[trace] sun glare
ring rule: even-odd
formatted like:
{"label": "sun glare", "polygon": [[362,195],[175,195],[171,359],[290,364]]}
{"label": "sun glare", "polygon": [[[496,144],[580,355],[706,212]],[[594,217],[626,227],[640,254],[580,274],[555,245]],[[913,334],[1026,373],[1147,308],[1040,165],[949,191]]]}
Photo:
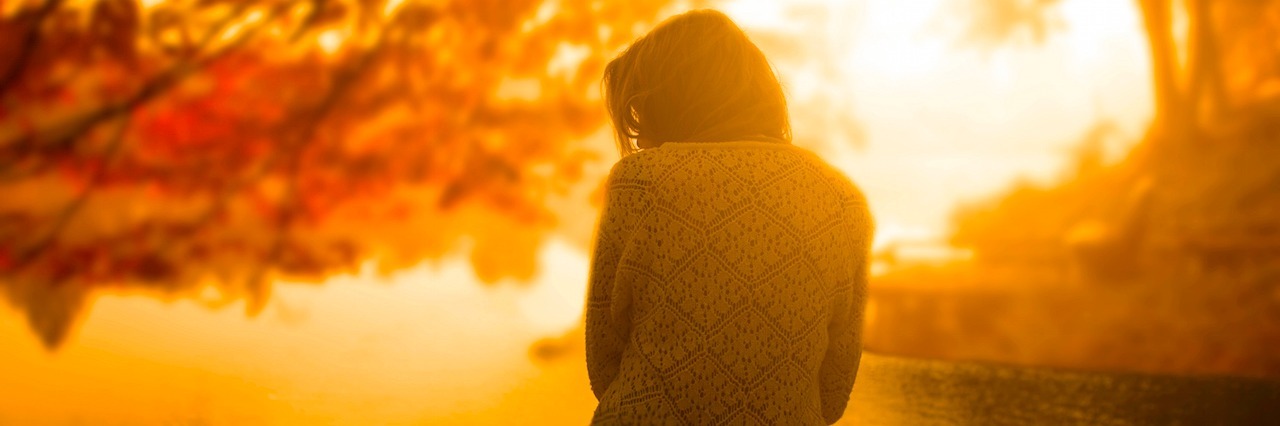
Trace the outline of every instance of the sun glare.
{"label": "sun glare", "polygon": [[756,38],[794,40],[804,52],[772,51],[764,44],[789,91],[797,134],[815,131],[818,139],[831,140],[829,130],[813,129],[812,117],[830,117],[843,125],[857,127],[866,135],[862,149],[828,145],[823,155],[865,187],[879,222],[910,233],[886,232],[877,239],[878,248],[899,241],[933,239],[941,244],[948,232],[951,211],[961,202],[994,194],[1015,180],[1028,177],[1040,182],[1055,177],[1062,166],[1068,136],[1082,132],[1100,117],[1112,120],[1127,133],[1136,134],[1150,116],[1150,97],[1141,27],[1135,7],[1130,2],[1064,1],[1055,11],[1062,24],[1039,43],[998,46],[965,45],[947,26],[951,0],[845,2],[838,0],[786,3],[757,0],[734,0],[722,8]]}
{"label": "sun glare", "polygon": [[388,0],[384,6],[382,13],[384,17],[394,14],[405,1],[406,0]]}
{"label": "sun glare", "polygon": [[338,50],[346,39],[346,35],[340,30],[336,29],[332,29],[320,33],[317,37],[317,42],[322,51],[328,54],[333,54]]}
{"label": "sun glare", "polygon": [[785,10],[786,2],[782,2],[763,0],[733,0],[725,3],[721,10],[734,19],[739,25],[749,28],[776,28],[786,24]]}
{"label": "sun glare", "polygon": [[1066,28],[1060,36],[1067,45],[1074,58],[1088,65],[1097,65],[1104,60],[1102,47],[1106,46],[1109,40],[1132,36],[1134,29],[1141,24],[1137,11],[1132,5],[1124,2],[1104,1],[1072,1],[1063,3],[1061,7],[1062,17],[1066,24]]}

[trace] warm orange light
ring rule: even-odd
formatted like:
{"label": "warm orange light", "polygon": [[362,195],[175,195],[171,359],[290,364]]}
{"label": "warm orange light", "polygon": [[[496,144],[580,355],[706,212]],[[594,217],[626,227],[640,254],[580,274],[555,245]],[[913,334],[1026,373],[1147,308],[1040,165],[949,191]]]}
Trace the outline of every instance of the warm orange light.
{"label": "warm orange light", "polygon": [[322,51],[328,54],[332,54],[338,51],[347,38],[346,34],[342,30],[332,29],[320,33],[317,37],[317,42]]}
{"label": "warm orange light", "polygon": [[399,8],[406,0],[388,0],[385,5],[382,12],[384,17],[389,16],[395,13]]}
{"label": "warm orange light", "polygon": [[[102,296],[79,337],[57,354],[47,355],[20,325],[23,321],[0,304],[0,347],[0,365],[12,366],[15,375],[0,374],[0,424],[7,420],[58,423],[71,411],[102,422],[322,423],[364,415],[357,423],[485,423],[476,419],[526,419],[516,407],[555,397],[531,396],[550,388],[579,398],[564,403],[569,421],[546,420],[548,424],[583,423],[592,402],[580,361],[539,370],[524,352],[538,338],[557,335],[578,326],[584,302],[588,228],[598,212],[584,201],[616,158],[605,130],[583,144],[600,157],[573,190],[573,206],[557,206],[557,224],[537,255],[539,273],[530,284],[507,281],[484,287],[464,255],[451,255],[384,277],[369,271],[329,278],[323,285],[282,285],[260,318],[245,319],[240,301],[220,312],[186,301],[167,304],[148,296]],[[911,246],[925,249],[899,251],[899,256],[951,260],[970,254],[944,246],[951,212],[958,203],[993,194],[1019,176],[1041,181],[1055,177],[1073,133],[1100,116],[1114,117],[1126,135],[1138,135],[1151,114],[1140,22],[1131,1],[1063,1],[1060,8],[1065,27],[1040,46],[1010,48],[990,54],[956,45],[934,25],[948,0],[800,0],[728,0],[722,8],[762,44],[785,82],[799,143],[818,152],[864,187],[879,225],[874,250]],[[503,75],[491,93],[500,103],[531,104],[559,90],[543,77],[597,79],[577,74],[589,52],[588,44],[555,45],[544,75]],[[302,40],[301,50],[337,56],[365,43],[356,29],[328,26]],[[527,33],[542,28],[571,3],[546,0],[517,27]],[[415,241],[434,238],[425,228],[384,230],[397,224],[351,222],[355,226]],[[451,47],[457,28],[442,25],[425,29],[424,44]],[[863,146],[835,143],[831,127],[858,127],[867,134]],[[223,31],[228,41],[265,17],[261,9]],[[484,220],[472,216],[443,219],[429,231],[457,232],[458,223]],[[209,305],[233,295],[207,286],[195,300]],[[384,17],[408,11],[405,0],[388,0],[381,11]],[[434,206],[438,195],[433,189],[405,198]],[[403,135],[406,145],[433,143],[430,135]],[[770,39],[795,42],[800,51],[763,43]],[[604,24],[598,34],[619,34],[627,27]],[[35,2],[0,2],[6,17],[18,6]],[[167,0],[139,0],[145,10],[163,5]],[[311,3],[303,2],[293,12],[300,21]],[[73,198],[44,188],[39,197]],[[460,87],[479,74],[457,73]],[[35,198],[11,197],[0,204],[26,202]],[[870,324],[878,317],[874,304],[866,313]],[[800,15],[792,14],[795,5],[813,8]],[[234,418],[244,412],[261,413],[259,418]],[[405,107],[404,116],[428,115]]]}

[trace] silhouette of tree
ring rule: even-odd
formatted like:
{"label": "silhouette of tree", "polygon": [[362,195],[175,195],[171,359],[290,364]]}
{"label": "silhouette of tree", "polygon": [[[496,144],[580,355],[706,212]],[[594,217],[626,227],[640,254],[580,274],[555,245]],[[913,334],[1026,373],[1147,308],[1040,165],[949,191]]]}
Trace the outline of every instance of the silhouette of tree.
{"label": "silhouette of tree", "polygon": [[[1151,129],[1153,137],[1169,148],[1197,139],[1204,132],[1228,131],[1243,125],[1241,118],[1253,123],[1274,118],[1280,93],[1276,88],[1280,81],[1280,48],[1274,41],[1280,37],[1280,2],[1272,0],[1134,0],[1140,12],[1149,50],[1155,101],[1155,115]],[[1043,41],[1051,30],[1065,27],[1058,22],[1055,10],[1062,0],[963,0],[960,4],[965,6],[967,29],[964,41],[989,46],[1014,42],[1029,34],[1035,42]]]}
{"label": "silhouette of tree", "polygon": [[[1276,140],[1280,125],[1280,18],[1280,1],[1224,0],[1141,0],[1134,4],[1140,9],[1150,51],[1155,114],[1146,135],[1123,162],[1044,188],[1018,187],[991,200],[962,207],[955,216],[952,243],[974,248],[978,258],[1010,263],[1037,260],[1059,265],[1072,264],[1085,280],[1103,281],[1151,275],[1161,268],[1182,268],[1192,271],[1176,279],[1188,294],[1203,294],[1194,283],[1211,280],[1200,274],[1215,271],[1265,276],[1280,249],[1280,216],[1280,192],[1274,191],[1280,176]],[[1239,279],[1232,287],[1244,293],[1270,284],[1266,280]],[[1164,257],[1158,268],[1143,269],[1142,256],[1158,252]],[[1079,140],[1086,145],[1098,135],[1088,131]],[[1176,287],[1162,278],[1165,288]]]}
{"label": "silhouette of tree", "polygon": [[58,346],[88,295],[99,289],[140,289],[183,296],[212,283],[226,301],[247,299],[250,314],[261,311],[275,278],[317,280],[375,259],[383,270],[394,270],[467,246],[479,278],[531,277],[536,249],[556,220],[546,206],[547,197],[565,191],[596,154],[576,142],[604,124],[596,83],[606,58],[656,19],[668,1],[410,0],[151,0],[45,1],[5,2],[0,21],[0,291],[22,311],[48,347]]}
{"label": "silhouette of tree", "polygon": [[[1152,41],[1153,46],[1161,45],[1160,58],[1152,57],[1162,65],[1153,71],[1161,85],[1158,89],[1159,114],[1164,118],[1163,126],[1194,138],[1203,136],[1214,137],[1222,132],[1237,132],[1242,124],[1247,127],[1276,119],[1280,104],[1280,58],[1280,46],[1274,41],[1280,38],[1280,2],[1271,0],[1259,1],[1225,1],[1187,0],[1172,4],[1168,1],[1143,0],[1142,6],[1148,22],[1157,19],[1167,22],[1146,24],[1150,40],[1162,39],[1174,41]],[[1171,24],[1168,9],[1180,6],[1184,8],[1189,29],[1183,38],[1177,37]]]}

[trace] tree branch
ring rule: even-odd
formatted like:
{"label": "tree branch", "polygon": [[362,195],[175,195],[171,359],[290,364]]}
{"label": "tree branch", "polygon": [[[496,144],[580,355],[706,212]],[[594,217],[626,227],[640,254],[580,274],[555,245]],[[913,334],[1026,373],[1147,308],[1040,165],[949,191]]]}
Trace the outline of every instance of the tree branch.
{"label": "tree branch", "polygon": [[[17,162],[27,156],[46,156],[66,151],[72,147],[77,140],[103,122],[113,119],[119,115],[132,111],[170,90],[190,75],[204,68],[210,63],[237,49],[265,26],[264,24],[249,29],[240,34],[235,40],[200,58],[176,64],[149,81],[135,93],[122,101],[102,107],[77,119],[69,126],[53,126],[58,129],[66,129],[57,134],[52,135],[52,142],[38,144],[40,132],[19,136],[17,140],[6,142],[0,145],[0,160],[8,159],[12,162]],[[201,50],[206,49],[230,24],[236,20],[247,7],[241,5],[236,11],[216,24],[210,34],[201,41]],[[13,166],[0,166],[0,180],[13,180],[15,175],[20,178],[31,173],[13,172]],[[40,164],[32,168],[37,172],[44,169]],[[270,22],[270,18],[263,21]]]}
{"label": "tree branch", "polygon": [[1171,26],[1172,14],[1170,8],[1169,0],[1138,0],[1143,17],[1152,63],[1152,69],[1156,106],[1154,126],[1163,137],[1180,137],[1176,127],[1184,122],[1183,102],[1177,81],[1176,46],[1172,41]]}
{"label": "tree branch", "polygon": [[40,42],[41,36],[41,27],[45,18],[60,6],[63,0],[49,0],[32,14],[31,21],[23,38],[20,50],[14,60],[0,77],[0,99],[2,99],[17,82],[22,74],[27,64]]}
{"label": "tree branch", "polygon": [[93,171],[80,194],[59,212],[49,232],[30,247],[22,251],[17,258],[16,269],[20,270],[30,265],[54,243],[71,220],[82,210],[84,206],[122,146],[130,121],[127,117],[122,122],[110,142],[104,155],[104,162]]}
{"label": "tree branch", "polygon": [[1189,5],[1192,24],[1192,53],[1190,57],[1191,63],[1189,75],[1190,85],[1188,104],[1195,116],[1193,117],[1198,123],[1201,113],[1207,114],[1210,119],[1227,107],[1226,95],[1223,80],[1214,16],[1208,0],[1192,0]]}

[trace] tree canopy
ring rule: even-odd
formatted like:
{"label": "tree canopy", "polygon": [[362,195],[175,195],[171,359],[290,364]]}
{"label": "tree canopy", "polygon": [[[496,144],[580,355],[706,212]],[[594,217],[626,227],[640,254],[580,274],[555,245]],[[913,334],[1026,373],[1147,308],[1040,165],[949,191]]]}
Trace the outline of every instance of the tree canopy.
{"label": "tree canopy", "polygon": [[105,288],[183,295],[212,284],[226,300],[247,299],[250,313],[261,310],[277,277],[317,280],[371,261],[390,271],[465,247],[481,280],[532,276],[537,248],[557,219],[547,208],[547,199],[581,178],[582,166],[599,155],[578,142],[605,123],[596,84],[605,60],[659,17],[668,1],[514,0],[234,0],[5,1],[0,22],[0,292],[24,312],[46,345],[56,348],[88,295]]}

